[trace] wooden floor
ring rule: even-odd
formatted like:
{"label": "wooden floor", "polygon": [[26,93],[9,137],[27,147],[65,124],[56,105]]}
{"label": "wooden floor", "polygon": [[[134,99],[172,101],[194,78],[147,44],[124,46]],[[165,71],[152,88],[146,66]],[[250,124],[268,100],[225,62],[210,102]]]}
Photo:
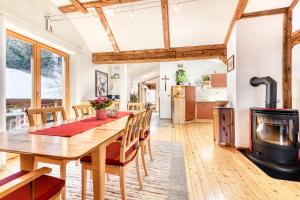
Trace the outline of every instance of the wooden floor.
{"label": "wooden floor", "polygon": [[174,128],[166,122],[164,123],[157,121],[152,126],[152,140],[157,140],[179,142],[184,146],[186,171],[189,196],[189,200],[208,199],[216,200],[227,199],[247,199],[251,200],[260,199],[282,199],[292,200],[300,199],[300,183],[273,179],[267,175],[246,158],[238,151],[232,148],[221,147],[213,143],[213,128],[211,123],[197,123],[186,125],[176,125]]}
{"label": "wooden floor", "polygon": [[[228,199],[232,200],[249,199],[249,200],[262,199],[281,200],[285,199],[289,200],[300,199],[300,183],[294,182],[277,180],[270,177],[263,172],[239,152],[232,148],[221,147],[213,143],[213,132],[211,123],[197,123],[186,125],[176,125],[173,129],[168,121],[159,121],[157,116],[152,125],[151,133],[152,140],[169,141],[181,143],[184,148],[188,191],[190,200],[195,200],[208,199],[217,200]],[[7,172],[12,164],[17,164],[18,160],[8,162]],[[1,172],[0,177],[7,173]]]}

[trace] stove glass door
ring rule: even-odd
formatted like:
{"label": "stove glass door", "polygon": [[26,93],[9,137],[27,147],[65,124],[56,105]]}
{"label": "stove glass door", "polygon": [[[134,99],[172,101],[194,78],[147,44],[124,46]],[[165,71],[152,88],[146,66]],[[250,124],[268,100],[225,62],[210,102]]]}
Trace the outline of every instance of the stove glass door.
{"label": "stove glass door", "polygon": [[268,143],[275,144],[283,146],[292,146],[294,143],[294,120],[292,119],[281,119],[273,118],[266,116],[257,116],[256,119],[256,139]]}

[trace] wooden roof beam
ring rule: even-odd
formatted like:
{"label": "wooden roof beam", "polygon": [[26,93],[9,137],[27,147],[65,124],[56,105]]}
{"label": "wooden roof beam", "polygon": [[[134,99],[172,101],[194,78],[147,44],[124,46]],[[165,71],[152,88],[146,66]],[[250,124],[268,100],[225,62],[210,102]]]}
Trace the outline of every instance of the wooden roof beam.
{"label": "wooden roof beam", "polygon": [[243,14],[248,2],[248,0],[239,0],[237,7],[235,11],[235,13],[233,17],[228,30],[225,38],[224,44],[227,44],[229,40],[233,29],[236,22],[237,21],[241,18],[242,14]]}
{"label": "wooden roof beam", "polygon": [[292,10],[295,8],[299,1],[300,0],[293,0],[293,1],[290,6],[289,9]]}
{"label": "wooden roof beam", "polygon": [[69,0],[76,8],[77,9],[82,13],[85,14],[89,13],[88,12],[88,10],[83,6],[82,6],[81,2],[78,1],[80,0]]}
{"label": "wooden roof beam", "polygon": [[282,8],[267,10],[261,11],[248,13],[244,13],[241,18],[243,19],[247,18],[258,17],[271,15],[282,14],[288,13],[287,12],[289,8],[290,7],[284,7],[286,8]]}
{"label": "wooden roof beam", "polygon": [[167,49],[171,48],[170,47],[170,40],[169,23],[169,9],[168,0],[161,0],[162,17],[163,26],[164,40],[164,47]]}
{"label": "wooden roof beam", "polygon": [[138,50],[136,51],[122,51],[118,53],[110,52],[93,53],[93,63],[98,64],[109,64],[128,63],[157,62],[168,61],[185,60],[208,59],[219,59],[223,61],[226,60],[227,52],[226,45],[223,44],[211,45],[198,46],[184,47],[165,49]]}
{"label": "wooden roof beam", "polygon": [[[84,2],[80,3],[82,4],[80,5],[86,9],[89,8],[93,8],[100,7],[109,6],[117,4],[127,3],[140,1],[142,0],[93,0],[95,1]],[[81,11],[73,4],[68,4],[70,5],[60,6],[59,9],[64,13],[69,13]]]}
{"label": "wooden roof beam", "polygon": [[115,39],[111,29],[108,22],[102,9],[103,8],[95,8],[96,11],[100,20],[100,21],[102,24],[106,32],[112,46],[115,52],[120,52],[120,50]]}

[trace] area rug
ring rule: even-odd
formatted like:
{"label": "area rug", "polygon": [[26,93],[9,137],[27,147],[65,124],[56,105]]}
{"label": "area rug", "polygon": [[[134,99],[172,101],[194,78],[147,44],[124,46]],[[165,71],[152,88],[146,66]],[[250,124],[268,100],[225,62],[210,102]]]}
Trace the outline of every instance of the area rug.
{"label": "area rug", "polygon": [[[142,176],[143,186],[142,190],[139,189],[135,166],[135,161],[131,163],[126,174],[126,184],[127,200],[162,200],[166,199],[175,200],[183,200],[188,199],[187,190],[187,185],[183,150],[181,144],[177,143],[157,141],[152,141],[152,150],[154,161],[150,161],[149,155],[146,155],[146,160],[148,168],[148,176],[144,176],[144,172],[142,167],[142,163],[140,161],[140,171]],[[75,162],[70,162],[67,166],[67,199],[77,200],[81,199],[81,169],[80,165],[76,166]],[[119,184],[119,177],[110,175],[110,179],[106,183],[106,188],[105,199],[110,200],[114,200],[121,199]],[[88,172],[87,185],[87,190],[86,199],[92,200],[93,196],[92,179],[90,178]],[[53,170],[51,175],[58,177],[59,175],[59,168],[54,165],[40,163],[38,167],[46,166],[51,167]]]}

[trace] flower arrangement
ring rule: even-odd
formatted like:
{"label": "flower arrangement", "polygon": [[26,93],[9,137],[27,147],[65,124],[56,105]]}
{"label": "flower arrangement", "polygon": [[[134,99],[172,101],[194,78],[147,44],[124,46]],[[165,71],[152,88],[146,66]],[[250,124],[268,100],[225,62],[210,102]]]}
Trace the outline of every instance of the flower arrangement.
{"label": "flower arrangement", "polygon": [[91,106],[96,110],[106,109],[107,108],[112,105],[112,100],[108,98],[104,97],[98,97],[97,99],[93,100],[90,101]]}

